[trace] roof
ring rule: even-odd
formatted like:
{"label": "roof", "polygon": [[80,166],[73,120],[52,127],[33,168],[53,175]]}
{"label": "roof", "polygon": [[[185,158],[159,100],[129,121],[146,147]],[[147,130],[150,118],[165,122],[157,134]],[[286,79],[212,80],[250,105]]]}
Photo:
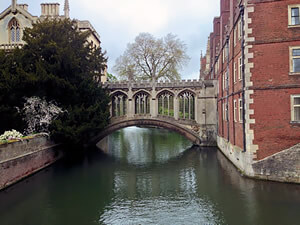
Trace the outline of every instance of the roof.
{"label": "roof", "polygon": [[85,20],[81,21],[82,20],[76,20],[77,24],[79,29],[86,29],[90,30],[93,34],[98,40],[101,44],[100,37],[100,36],[94,28],[89,21]]}

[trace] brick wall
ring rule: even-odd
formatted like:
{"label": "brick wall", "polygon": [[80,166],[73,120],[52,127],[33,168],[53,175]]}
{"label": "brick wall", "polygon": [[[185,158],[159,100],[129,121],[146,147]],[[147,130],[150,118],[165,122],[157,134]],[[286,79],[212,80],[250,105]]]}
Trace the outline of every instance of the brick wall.
{"label": "brick wall", "polygon": [[300,75],[289,75],[289,46],[300,46],[300,28],[288,28],[288,5],[299,4],[300,2],[296,0],[274,1],[252,1],[254,4],[255,12],[250,14],[252,22],[249,27],[252,28],[252,35],[255,39],[252,50],[254,57],[251,61],[254,63],[254,68],[251,69],[252,75],[251,79],[254,91],[253,97],[254,103],[250,105],[250,109],[254,110],[252,117],[256,122],[250,126],[254,132],[254,144],[258,144],[257,159],[259,160],[291,147],[300,143],[300,124],[291,124],[291,109],[290,96],[293,94],[300,94]]}

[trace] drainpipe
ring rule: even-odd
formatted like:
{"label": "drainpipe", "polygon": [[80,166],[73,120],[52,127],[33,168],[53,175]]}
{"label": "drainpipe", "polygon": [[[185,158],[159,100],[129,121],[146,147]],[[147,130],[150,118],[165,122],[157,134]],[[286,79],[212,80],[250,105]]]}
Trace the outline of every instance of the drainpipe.
{"label": "drainpipe", "polygon": [[245,40],[244,35],[245,37],[244,22],[245,24],[244,17],[244,6],[242,5],[240,5],[241,23],[242,41],[241,45],[242,59],[242,111],[243,129],[243,151],[241,152],[246,152],[246,119],[245,112],[246,114],[245,103]]}

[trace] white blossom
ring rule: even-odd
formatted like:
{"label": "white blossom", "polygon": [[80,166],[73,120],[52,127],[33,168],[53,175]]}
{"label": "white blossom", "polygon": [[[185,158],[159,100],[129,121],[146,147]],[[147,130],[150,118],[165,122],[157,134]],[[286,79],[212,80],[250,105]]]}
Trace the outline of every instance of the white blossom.
{"label": "white blossom", "polygon": [[27,124],[27,128],[25,131],[26,134],[30,134],[40,132],[44,132],[48,133],[49,131],[49,126],[53,120],[57,118],[59,114],[64,112],[62,109],[55,105],[55,102],[53,101],[48,102],[39,98],[34,96],[35,97],[25,98],[26,101],[23,108],[23,111],[25,115],[24,121],[25,120]]}
{"label": "white blossom", "polygon": [[24,136],[21,133],[15,130],[10,130],[12,131],[5,131],[5,133],[0,136],[0,140],[13,140],[22,138]]}

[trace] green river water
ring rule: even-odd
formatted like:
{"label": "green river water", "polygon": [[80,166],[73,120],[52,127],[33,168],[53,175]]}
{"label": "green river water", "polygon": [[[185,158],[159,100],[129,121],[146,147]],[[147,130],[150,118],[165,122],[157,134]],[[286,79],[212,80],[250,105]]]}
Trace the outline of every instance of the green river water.
{"label": "green river water", "polygon": [[195,225],[199,224],[208,225],[214,224],[251,225],[300,225],[300,185],[288,184],[253,180],[242,177],[233,165],[215,148],[191,148],[191,143],[183,137],[175,133],[162,129],[129,127],[116,132],[109,137],[109,146],[108,155],[99,152],[93,152],[80,159],[74,160],[65,159],[1,192],[0,193],[0,225],[93,225],[100,224],[123,225],[155,224],[168,225]]}

